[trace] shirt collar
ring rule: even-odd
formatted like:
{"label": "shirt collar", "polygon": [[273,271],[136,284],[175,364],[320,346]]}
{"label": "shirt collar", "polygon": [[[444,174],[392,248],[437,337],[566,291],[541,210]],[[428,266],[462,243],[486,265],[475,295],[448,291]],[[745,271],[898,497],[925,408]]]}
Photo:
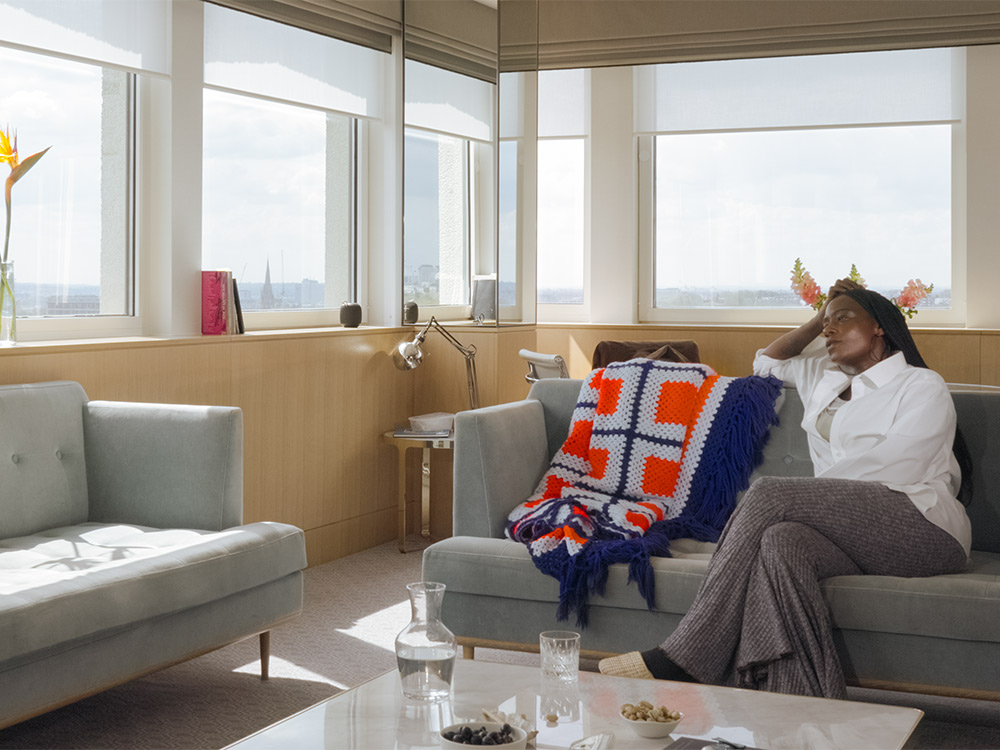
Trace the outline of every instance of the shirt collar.
{"label": "shirt collar", "polygon": [[[897,352],[855,376],[852,380],[852,389],[858,397],[866,390],[874,390],[882,387],[894,379],[897,375],[908,367],[903,352]],[[859,385],[861,390],[857,392]]]}

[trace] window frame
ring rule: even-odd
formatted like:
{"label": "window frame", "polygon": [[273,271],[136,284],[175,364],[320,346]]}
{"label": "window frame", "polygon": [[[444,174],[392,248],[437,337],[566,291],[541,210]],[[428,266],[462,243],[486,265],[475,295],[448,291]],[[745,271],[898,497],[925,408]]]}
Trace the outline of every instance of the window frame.
{"label": "window frame", "polygon": [[[121,228],[126,237],[126,248],[124,256],[126,312],[95,315],[80,315],[17,317],[18,339],[23,342],[110,336],[114,337],[141,336],[144,330],[140,309],[139,268],[141,264],[139,235],[142,170],[140,151],[142,98],[146,95],[147,79],[160,77],[154,74],[144,73],[97,61],[82,59],[48,50],[26,50],[32,54],[88,66],[101,70],[114,70],[126,74],[126,134],[127,140],[125,206],[126,225]],[[17,46],[1,43],[3,47],[15,51],[21,51]],[[105,249],[102,242],[99,259],[103,257]]]}
{"label": "window frame", "polygon": [[[637,182],[637,237],[639,258],[637,284],[638,318],[640,323],[668,323],[728,325],[800,325],[809,310],[805,305],[797,309],[743,307],[713,308],[659,308],[655,306],[656,200],[655,180],[656,156],[655,144],[657,135],[672,135],[667,132],[635,134]],[[943,123],[888,122],[871,124],[866,127],[881,127],[897,125],[951,124],[951,307],[946,310],[919,308],[919,316],[911,323],[925,327],[942,327],[961,328],[967,325],[968,313],[966,268],[968,251],[966,241],[966,175],[967,171],[966,118],[963,106],[962,119]],[[755,130],[774,131],[853,128],[858,125],[820,126],[761,128]],[[967,85],[963,54],[958,66],[963,102]],[[751,132],[747,129],[719,129],[720,133]],[[835,280],[824,279],[819,282],[828,286]],[[908,279],[900,278],[900,290]]]}

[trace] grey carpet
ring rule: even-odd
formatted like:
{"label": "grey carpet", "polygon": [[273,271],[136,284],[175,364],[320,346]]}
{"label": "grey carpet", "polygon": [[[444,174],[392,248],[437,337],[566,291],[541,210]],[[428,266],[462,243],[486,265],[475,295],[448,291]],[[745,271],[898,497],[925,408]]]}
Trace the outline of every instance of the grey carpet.
{"label": "grey carpet", "polygon": [[[420,552],[400,554],[394,542],[306,571],[306,604],[301,617],[272,634],[271,680],[260,682],[256,639],[245,641],[108,691],[1,731],[0,750],[15,748],[54,750],[64,748],[208,750],[223,747],[257,730],[395,666],[393,640],[410,619],[405,584],[420,578]],[[906,747],[912,750],[945,750],[1000,749],[1000,704],[853,689],[848,690],[852,699],[917,707],[927,714]],[[477,659],[537,665],[537,655],[478,649]],[[595,670],[595,663],[584,662],[581,668]]]}

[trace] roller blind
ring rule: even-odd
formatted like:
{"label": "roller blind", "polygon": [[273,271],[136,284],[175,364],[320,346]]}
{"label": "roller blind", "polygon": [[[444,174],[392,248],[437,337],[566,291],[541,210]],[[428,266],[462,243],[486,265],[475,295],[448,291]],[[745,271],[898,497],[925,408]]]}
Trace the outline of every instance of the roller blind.
{"label": "roller blind", "polygon": [[248,92],[363,117],[380,117],[382,69],[386,55],[372,49],[213,5],[205,5],[204,78],[207,85]]}
{"label": "roller blind", "polygon": [[956,121],[962,115],[952,91],[953,72],[963,62],[962,50],[926,49],[639,66],[635,68],[635,125],[638,133],[647,133],[908,122]]}
{"label": "roller blind", "polygon": [[209,0],[209,2],[256,15],[271,20],[385,52],[391,52],[392,35],[401,33],[402,5],[400,0]]}
{"label": "roller blind", "polygon": [[406,0],[404,47],[406,58],[492,83],[497,83],[497,68],[498,15],[496,8],[474,0]]}
{"label": "roller blind", "polygon": [[0,41],[7,42],[137,72],[170,74],[170,9],[167,0],[91,0],[85,3],[78,0],[1,0],[0,5]]}
{"label": "roller blind", "polygon": [[407,126],[412,126],[480,141],[492,141],[493,132],[494,86],[482,80],[412,60],[407,60],[405,70],[405,120]]}
{"label": "roller blind", "polygon": [[801,0],[609,0],[539,0],[539,69],[548,69],[763,57],[1000,43],[1000,0],[829,0],[808,2]]}
{"label": "roller blind", "polygon": [[588,93],[588,71],[583,69],[541,71],[538,75],[538,137],[563,137],[584,136],[587,131]]}

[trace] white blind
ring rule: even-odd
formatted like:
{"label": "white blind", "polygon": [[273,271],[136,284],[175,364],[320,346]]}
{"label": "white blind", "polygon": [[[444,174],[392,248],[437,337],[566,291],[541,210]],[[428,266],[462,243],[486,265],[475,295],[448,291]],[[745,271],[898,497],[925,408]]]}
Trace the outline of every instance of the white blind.
{"label": "white blind", "polygon": [[7,42],[139,72],[170,74],[170,8],[166,0],[0,0],[0,40]]}
{"label": "white blind", "polygon": [[499,74],[499,99],[500,103],[499,126],[499,138],[522,138],[525,132],[524,123],[524,104],[525,72],[507,72]]}
{"label": "white blind", "polygon": [[586,115],[587,109],[587,71],[581,69],[541,71],[538,75],[538,137],[568,137],[585,135],[587,131]]}
{"label": "white blind", "polygon": [[932,49],[654,65],[635,67],[635,127],[637,133],[888,123],[893,122],[947,121],[961,118],[952,91],[953,71],[962,61],[962,50]]}
{"label": "white blind", "polygon": [[407,60],[405,71],[405,125],[418,127],[480,141],[492,141],[493,133],[494,91],[495,85],[482,80],[412,60]]}
{"label": "white blind", "polygon": [[247,92],[364,117],[379,117],[384,53],[368,48],[210,4],[205,4],[205,84]]}

